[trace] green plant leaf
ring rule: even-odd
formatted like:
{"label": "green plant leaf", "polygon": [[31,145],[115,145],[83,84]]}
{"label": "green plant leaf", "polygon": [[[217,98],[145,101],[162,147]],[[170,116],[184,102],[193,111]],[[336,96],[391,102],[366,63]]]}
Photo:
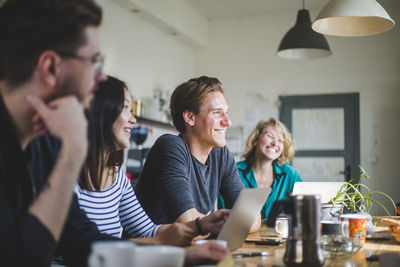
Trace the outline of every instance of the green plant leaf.
{"label": "green plant leaf", "polygon": [[[357,212],[361,211],[365,211],[369,212],[372,207],[372,203],[375,203],[384,209],[384,210],[391,218],[391,215],[387,208],[380,202],[373,198],[374,195],[381,195],[388,199],[396,210],[396,204],[389,195],[383,192],[374,190],[375,191],[371,191],[369,187],[361,183],[363,178],[368,179],[370,178],[363,167],[359,166],[361,172],[353,177],[340,188],[336,195],[328,202],[335,204],[342,204],[346,208],[353,211]],[[364,193],[361,191],[367,191]]]}

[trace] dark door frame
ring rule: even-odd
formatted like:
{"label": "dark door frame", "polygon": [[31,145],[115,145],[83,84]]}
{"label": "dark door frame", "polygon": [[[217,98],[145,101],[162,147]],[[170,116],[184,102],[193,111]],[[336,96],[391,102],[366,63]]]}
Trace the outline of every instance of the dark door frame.
{"label": "dark door frame", "polygon": [[299,109],[322,108],[344,108],[344,120],[345,122],[344,129],[345,146],[344,150],[300,150],[296,152],[296,157],[301,157],[324,156],[328,157],[337,156],[344,156],[345,159],[344,174],[347,180],[359,173],[360,155],[360,140],[359,93],[348,93],[344,94],[307,95],[278,96],[281,103],[279,112],[281,121],[285,124],[290,132],[292,132],[292,109]]}

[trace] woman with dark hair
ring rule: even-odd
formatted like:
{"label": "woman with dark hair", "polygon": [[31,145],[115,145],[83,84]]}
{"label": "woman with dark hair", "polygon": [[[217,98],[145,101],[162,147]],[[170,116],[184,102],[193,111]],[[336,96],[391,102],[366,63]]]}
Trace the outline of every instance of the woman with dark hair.
{"label": "woman with dark hair", "polygon": [[131,113],[132,99],[124,82],[109,76],[108,80],[100,83],[94,97],[88,117],[89,130],[89,147],[88,156],[83,168],[79,182],[74,188],[81,208],[85,211],[89,219],[95,223],[101,232],[117,237],[121,237],[122,229],[126,231],[129,237],[138,242],[144,243],[179,245],[189,245],[193,238],[200,233],[218,233],[229,211],[218,211],[204,217],[198,221],[191,221],[184,224],[176,223],[169,225],[155,225],[145,212],[138,201],[129,181],[121,167],[123,162],[123,150],[129,147],[131,130],[136,120]]}

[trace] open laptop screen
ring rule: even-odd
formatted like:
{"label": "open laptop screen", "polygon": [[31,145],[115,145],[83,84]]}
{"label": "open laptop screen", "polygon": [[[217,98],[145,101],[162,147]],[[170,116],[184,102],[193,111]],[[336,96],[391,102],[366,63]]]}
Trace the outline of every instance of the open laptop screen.
{"label": "open laptop screen", "polygon": [[241,191],[239,196],[236,201],[230,213],[228,218],[223,227],[217,238],[218,239],[227,241],[228,248],[232,251],[240,247],[243,243],[248,235],[249,231],[257,216],[260,212],[272,188],[246,188]]}
{"label": "open laptop screen", "polygon": [[345,183],[346,182],[296,182],[294,185],[293,191],[292,195],[320,195],[321,203],[328,203],[330,199],[332,199],[337,193],[340,189]]}

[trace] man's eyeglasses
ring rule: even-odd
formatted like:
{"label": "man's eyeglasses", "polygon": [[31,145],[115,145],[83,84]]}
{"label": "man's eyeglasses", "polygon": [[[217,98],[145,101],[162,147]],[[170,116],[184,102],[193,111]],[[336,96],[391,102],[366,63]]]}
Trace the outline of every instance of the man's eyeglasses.
{"label": "man's eyeglasses", "polygon": [[97,53],[93,56],[91,56],[87,57],[75,54],[60,52],[56,52],[62,57],[67,58],[71,58],[80,60],[85,61],[89,60],[92,64],[96,80],[97,79],[102,75],[103,67],[105,58],[103,54],[99,53]]}

